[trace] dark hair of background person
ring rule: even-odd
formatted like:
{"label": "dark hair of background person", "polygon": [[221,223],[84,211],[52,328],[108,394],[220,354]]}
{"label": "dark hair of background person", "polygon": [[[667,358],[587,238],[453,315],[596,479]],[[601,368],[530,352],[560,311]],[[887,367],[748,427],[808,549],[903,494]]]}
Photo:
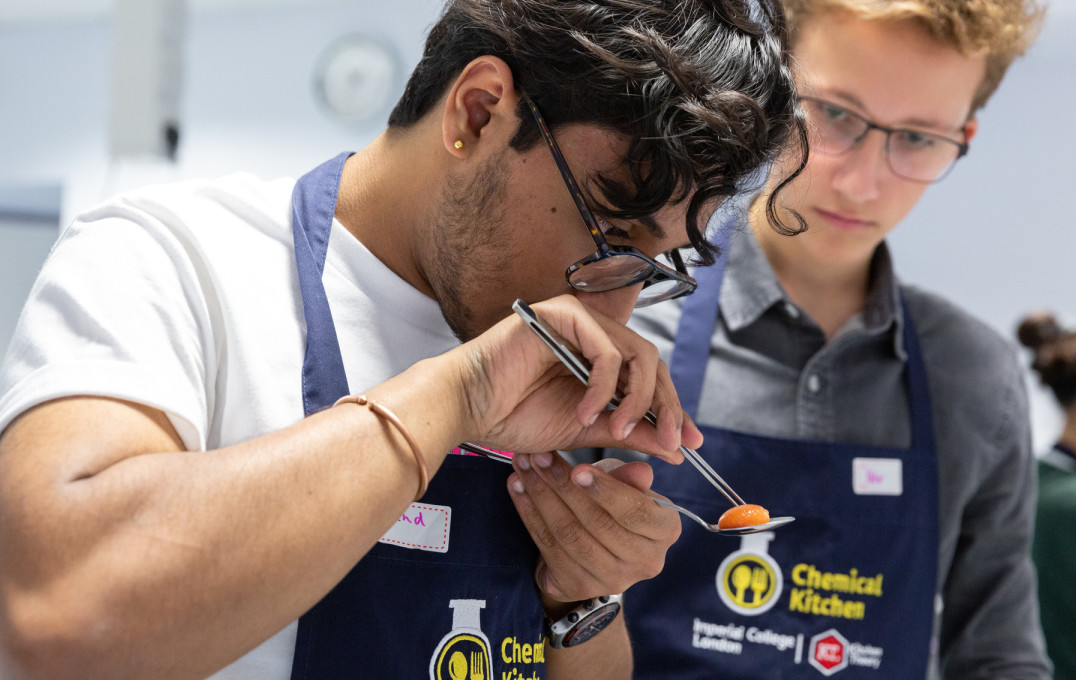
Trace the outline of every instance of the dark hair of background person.
{"label": "dark hair of background person", "polygon": [[1017,332],[1020,342],[1034,352],[1032,367],[1039,375],[1043,383],[1053,391],[1061,406],[1067,409],[1076,403],[1076,329],[1066,329],[1061,327],[1054,316],[1048,313],[1035,313],[1027,316],[1019,325]]}
{"label": "dark hair of background person", "polygon": [[[500,57],[511,67],[517,88],[534,101],[551,127],[589,123],[624,135],[630,142],[625,156],[631,179],[625,182],[602,176],[594,178],[604,196],[593,209],[607,217],[633,220],[688,197],[687,230],[700,264],[713,264],[716,249],[706,242],[698,212],[708,200],[737,193],[737,183],[791,147],[800,152],[798,167],[780,183],[781,188],[802,171],[807,159],[806,126],[797,106],[782,8],[771,0],[451,0],[429,34],[423,54],[389,120],[390,128],[411,126],[428,113],[469,61],[484,55]],[[522,101],[518,113],[521,123],[510,145],[518,151],[527,150],[542,140],[537,126]],[[789,235],[806,227],[796,213],[797,229],[788,228],[776,212],[776,191],[769,198],[767,213],[774,228]]]}

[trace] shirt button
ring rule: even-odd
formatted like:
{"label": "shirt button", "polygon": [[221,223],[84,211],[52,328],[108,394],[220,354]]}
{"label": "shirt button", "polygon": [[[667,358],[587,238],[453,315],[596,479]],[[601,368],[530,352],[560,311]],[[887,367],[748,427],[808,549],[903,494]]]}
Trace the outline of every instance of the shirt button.
{"label": "shirt button", "polygon": [[816,394],[822,389],[822,381],[818,374],[812,374],[808,377],[806,385],[808,390],[812,393]]}
{"label": "shirt button", "polygon": [[800,312],[796,305],[791,302],[785,302],[785,310],[788,316],[793,319],[798,319],[800,316]]}

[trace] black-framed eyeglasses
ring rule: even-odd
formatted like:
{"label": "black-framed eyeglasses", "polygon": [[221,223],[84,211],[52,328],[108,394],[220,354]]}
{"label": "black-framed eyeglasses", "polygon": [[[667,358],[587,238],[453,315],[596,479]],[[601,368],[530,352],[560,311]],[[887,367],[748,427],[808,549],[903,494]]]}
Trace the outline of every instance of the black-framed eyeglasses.
{"label": "black-framed eyeglasses", "polygon": [[567,267],[566,278],[572,288],[586,292],[604,292],[643,283],[643,287],[635,306],[642,307],[689,294],[697,287],[696,281],[686,273],[686,268],[677,250],[668,251],[667,256],[674,265],[674,269],[660,263],[633,247],[609,244],[588,205],[542,115],[532,100],[524,95],[524,100],[531,111],[564,181],[572,196],[585,227],[591,235],[597,251]]}
{"label": "black-framed eyeglasses", "polygon": [[879,130],[886,135],[886,157],[888,166],[893,173],[907,180],[923,183],[933,183],[945,178],[958,160],[968,152],[968,144],[941,135],[913,129],[893,128],[880,125],[842,106],[820,98],[801,96],[799,100],[810,122],[810,148],[826,154],[842,154],[853,148],[872,130]]}

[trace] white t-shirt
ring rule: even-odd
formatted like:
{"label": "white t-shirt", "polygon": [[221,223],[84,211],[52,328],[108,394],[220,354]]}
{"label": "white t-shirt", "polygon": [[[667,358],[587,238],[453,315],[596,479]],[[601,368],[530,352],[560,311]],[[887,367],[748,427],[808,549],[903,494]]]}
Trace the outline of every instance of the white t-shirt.
{"label": "white t-shirt", "polygon": [[[189,450],[212,450],[254,438],[302,420],[301,370],[305,348],[305,325],[294,257],[290,199],[295,180],[262,181],[246,173],[211,181],[194,181],[151,187],[117,197],[81,215],[60,237],[32,290],[0,372],[0,432],[21,413],[42,402],[69,395],[108,396],[148,405],[166,413]],[[329,242],[324,278],[351,391],[356,394],[397,374],[418,361],[458,346],[436,303],[395,275],[336,221]],[[296,622],[212,678],[216,680],[286,680],[290,677]]]}

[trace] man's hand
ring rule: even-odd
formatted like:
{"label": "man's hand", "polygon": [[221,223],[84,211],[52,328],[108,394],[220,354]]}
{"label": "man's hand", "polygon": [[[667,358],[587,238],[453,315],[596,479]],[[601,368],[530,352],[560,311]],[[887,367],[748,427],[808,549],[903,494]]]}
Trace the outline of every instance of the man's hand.
{"label": "man's hand", "polygon": [[[527,452],[611,446],[634,449],[680,463],[679,445],[700,446],[703,436],[683,412],[665,364],[659,358],[655,346],[618,322],[588,308],[573,296],[566,295],[533,305],[535,311],[591,364],[589,387],[584,385],[565,368],[545,344],[517,317],[511,316],[452,353],[459,369],[473,429],[478,431],[472,439],[500,450]],[[637,426],[649,408],[657,417],[657,427]],[[615,411],[605,408],[619,390],[622,399]]]}
{"label": "man's hand", "polygon": [[516,472],[508,478],[508,487],[519,514],[542,555],[536,568],[536,580],[550,607],[556,608],[555,602],[567,603],[607,594],[622,592],[638,581],[654,577],[663,567],[667,550],[681,533],[680,519],[675,511],[656,505],[648,493],[653,477],[650,466],[640,462],[624,464],[611,460],[573,468],[559,455],[546,452],[535,454],[517,454],[514,464]]}

